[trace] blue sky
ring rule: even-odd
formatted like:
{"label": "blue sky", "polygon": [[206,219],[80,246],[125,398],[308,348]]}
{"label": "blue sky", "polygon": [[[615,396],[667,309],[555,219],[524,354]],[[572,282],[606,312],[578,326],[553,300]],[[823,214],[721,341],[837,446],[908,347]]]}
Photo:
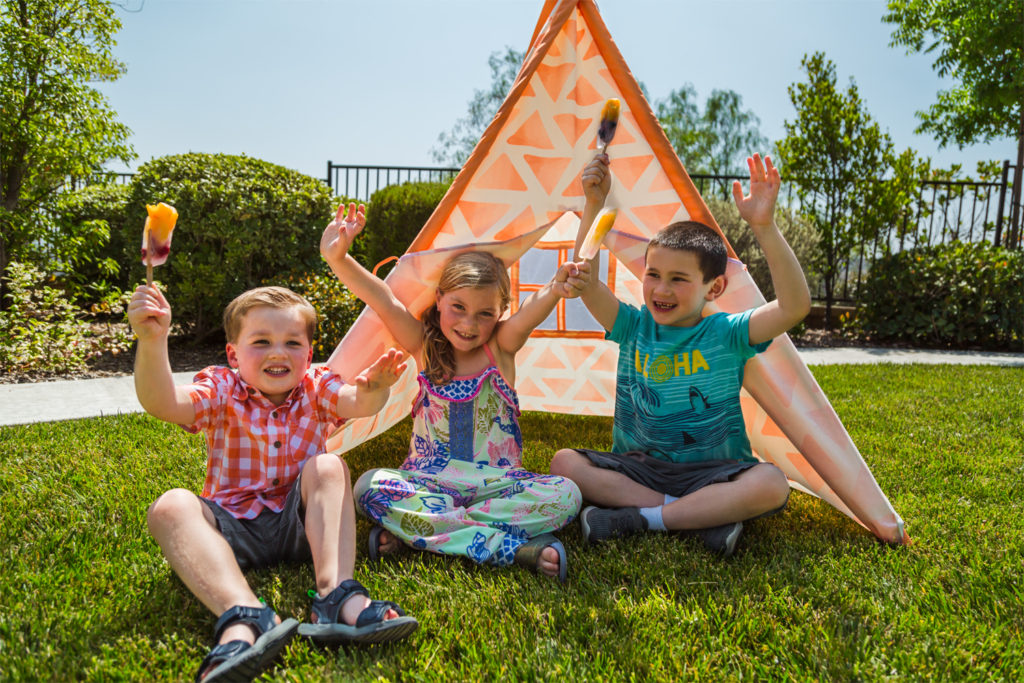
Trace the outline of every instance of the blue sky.
{"label": "blue sky", "polygon": [[[246,154],[323,178],[327,162],[378,165],[433,165],[429,154],[439,135],[464,114],[474,90],[489,86],[488,55],[509,46],[525,50],[543,0],[117,0],[119,4],[138,11],[117,10],[123,24],[114,54],[127,65],[127,73],[114,84],[98,84],[122,120],[134,131],[131,141],[140,157],[131,167],[155,157],[192,151]],[[933,139],[912,133],[918,122],[913,114],[934,102],[936,91],[950,86],[931,71],[931,58],[889,47],[892,26],[882,23],[884,0],[599,0],[601,14],[631,70],[656,100],[688,82],[695,86],[701,104],[713,88],[736,90],[761,120],[761,132],[773,141],[783,136],[783,122],[796,117],[786,87],[805,78],[799,64],[803,54],[821,50],[835,63],[842,86],[853,76],[870,115],[888,131],[900,151],[909,146],[943,166],[961,162],[970,173],[978,160],[1015,158],[1015,141],[940,150]]]}

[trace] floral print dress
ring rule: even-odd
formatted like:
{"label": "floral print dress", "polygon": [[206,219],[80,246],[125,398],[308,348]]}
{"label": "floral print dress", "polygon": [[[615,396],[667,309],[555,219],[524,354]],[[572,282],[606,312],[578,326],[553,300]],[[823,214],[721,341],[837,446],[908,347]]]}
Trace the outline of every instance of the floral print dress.
{"label": "floral print dress", "polygon": [[400,469],[377,469],[366,472],[355,484],[354,495],[362,512],[408,545],[435,553],[467,556],[476,562],[505,566],[512,563],[517,548],[532,537],[562,528],[575,518],[582,501],[578,486],[563,477],[533,473],[522,468],[522,437],[518,419],[520,413],[516,391],[504,381],[489,348],[485,347],[492,364],[474,376],[457,377],[443,386],[434,385],[421,373],[418,378],[420,389],[412,410],[414,425],[409,454]]}

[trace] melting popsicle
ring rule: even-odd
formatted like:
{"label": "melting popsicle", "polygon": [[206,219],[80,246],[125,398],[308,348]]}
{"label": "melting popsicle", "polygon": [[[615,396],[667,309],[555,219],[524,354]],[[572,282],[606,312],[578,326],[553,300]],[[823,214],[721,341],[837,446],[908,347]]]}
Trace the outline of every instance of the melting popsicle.
{"label": "melting popsicle", "polygon": [[175,208],[162,202],[156,205],[146,205],[148,216],[145,223],[141,250],[142,258],[147,267],[147,284],[152,285],[152,273],[153,267],[165,263],[169,255],[172,233],[175,226],[178,214]]}
{"label": "melting popsicle", "polygon": [[604,153],[614,136],[617,128],[620,110],[620,102],[617,98],[612,98],[607,100],[602,110],[598,131],[598,137],[597,150],[599,154]]}
{"label": "melting popsicle", "polygon": [[597,254],[603,240],[606,235],[613,226],[617,215],[617,209],[611,208],[605,208],[598,214],[589,230],[587,235],[582,244],[579,254],[579,260],[589,260],[594,258]]}

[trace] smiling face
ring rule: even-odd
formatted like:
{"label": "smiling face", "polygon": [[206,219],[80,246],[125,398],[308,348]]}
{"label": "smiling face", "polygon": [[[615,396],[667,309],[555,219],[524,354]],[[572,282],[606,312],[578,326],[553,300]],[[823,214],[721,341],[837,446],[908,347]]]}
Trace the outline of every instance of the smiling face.
{"label": "smiling face", "polygon": [[643,281],[643,295],[645,303],[656,322],[663,325],[686,327],[694,326],[700,321],[703,306],[716,298],[725,290],[725,276],[718,276],[705,283],[698,256],[691,251],[652,245],[648,250]]}
{"label": "smiling face", "polygon": [[440,317],[440,326],[442,333],[451,344],[456,355],[474,351],[489,340],[502,313],[500,295],[497,287],[467,287],[451,290],[437,295],[437,306]]}
{"label": "smiling face", "polygon": [[264,306],[252,307],[242,318],[236,341],[227,343],[227,355],[230,366],[237,369],[241,378],[247,383],[256,388],[275,405],[281,405],[293,389],[298,386],[311,363],[313,353],[308,335],[307,319],[296,306],[279,308]]}

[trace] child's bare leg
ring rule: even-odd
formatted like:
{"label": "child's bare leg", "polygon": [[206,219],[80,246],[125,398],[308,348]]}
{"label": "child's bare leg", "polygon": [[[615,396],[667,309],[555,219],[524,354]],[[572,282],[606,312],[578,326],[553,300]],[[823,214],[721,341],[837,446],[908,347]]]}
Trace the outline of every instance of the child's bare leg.
{"label": "child's bare leg", "polygon": [[762,463],[738,474],[733,480],[709,485],[663,506],[662,516],[666,527],[671,530],[703,529],[753,518],[781,507],[787,500],[789,493],[789,484],[783,472],[773,465]]}
{"label": "child's bare leg", "polygon": [[664,495],[641,484],[618,472],[598,467],[591,462],[589,458],[572,449],[562,449],[553,456],[550,466],[550,473],[568,478],[577,484],[585,500],[603,507],[649,507],[663,504],[665,500]]}
{"label": "child's bare leg", "polygon": [[[356,522],[349,470],[343,459],[327,452],[310,459],[302,469],[301,492],[305,513],[305,528],[313,559],[318,594],[322,597],[327,595],[344,580],[354,578]],[[342,604],[341,617],[345,623],[354,624],[362,610],[371,604],[366,595],[356,595]],[[388,619],[400,616],[393,610],[389,610]]]}
{"label": "child's bare leg", "polygon": [[[161,496],[150,506],[147,516],[149,531],[160,547],[170,566],[192,593],[217,617],[234,605],[257,607],[263,606],[244,578],[230,546],[219,531],[213,514],[202,500],[192,492],[182,489],[172,489]],[[244,624],[235,624],[224,631],[219,642],[241,639],[252,644],[256,638],[252,628]]]}

